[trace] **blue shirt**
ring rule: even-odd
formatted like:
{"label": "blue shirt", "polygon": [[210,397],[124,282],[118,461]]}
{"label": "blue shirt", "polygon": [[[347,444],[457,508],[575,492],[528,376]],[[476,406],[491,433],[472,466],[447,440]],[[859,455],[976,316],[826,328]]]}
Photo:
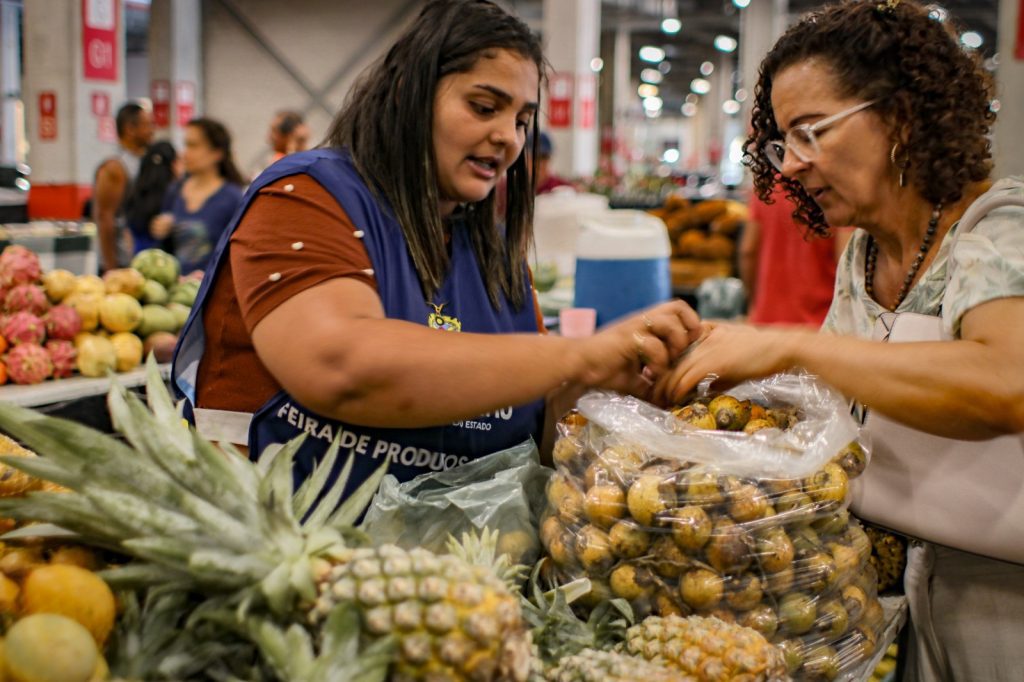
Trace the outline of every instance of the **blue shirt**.
{"label": "blue shirt", "polygon": [[180,260],[182,273],[206,269],[214,247],[241,204],[243,193],[239,186],[226,182],[194,212],[188,210],[182,191],[184,181],[172,185],[164,199],[163,211],[174,215],[174,225],[172,233],[172,242],[174,246],[174,255]]}

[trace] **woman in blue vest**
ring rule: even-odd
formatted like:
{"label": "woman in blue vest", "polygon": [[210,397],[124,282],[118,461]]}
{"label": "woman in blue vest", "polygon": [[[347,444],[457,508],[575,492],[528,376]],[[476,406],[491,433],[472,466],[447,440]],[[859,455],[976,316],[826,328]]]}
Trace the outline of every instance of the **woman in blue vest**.
{"label": "woman in blue vest", "polygon": [[[438,0],[428,4],[404,36],[356,84],[321,148],[285,157],[265,171],[250,188],[237,215],[220,240],[174,360],[173,378],[199,431],[208,438],[245,445],[253,456],[305,432],[309,436],[296,461],[295,478],[302,481],[334,440],[355,457],[349,491],[386,461],[399,480],[450,467],[541,435],[582,387],[602,387],[641,394],[700,333],[698,316],[682,302],[667,303],[582,340],[541,335],[525,256],[532,236],[533,195],[523,149],[529,128],[535,130],[544,62],[539,41],[522,22],[486,0]],[[495,216],[496,184],[504,174],[508,185],[505,215]]]}

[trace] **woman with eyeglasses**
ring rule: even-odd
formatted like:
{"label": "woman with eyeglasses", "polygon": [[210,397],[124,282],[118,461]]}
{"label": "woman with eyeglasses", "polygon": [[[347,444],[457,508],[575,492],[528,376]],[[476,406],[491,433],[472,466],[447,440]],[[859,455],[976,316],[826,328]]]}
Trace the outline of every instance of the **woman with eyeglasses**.
{"label": "woman with eyeglasses", "polygon": [[[834,300],[821,333],[718,325],[656,388],[661,400],[680,399],[711,373],[721,386],[802,366],[865,407],[875,450],[853,509],[903,532],[931,524],[935,543],[914,543],[905,579],[914,631],[907,678],[927,680],[1020,680],[1024,644],[1024,372],[1024,179],[993,180],[989,136],[994,121],[992,81],[975,54],[962,49],[952,28],[916,2],[843,2],[804,17],[778,41],[762,63],[746,157],[758,196],[766,200],[778,181],[798,207],[794,215],[813,235],[827,234],[832,225],[858,227],[838,266]],[[919,503],[936,486],[950,493],[922,515]],[[1001,466],[985,468],[993,449],[1001,450]],[[889,488],[903,494],[880,497]]]}

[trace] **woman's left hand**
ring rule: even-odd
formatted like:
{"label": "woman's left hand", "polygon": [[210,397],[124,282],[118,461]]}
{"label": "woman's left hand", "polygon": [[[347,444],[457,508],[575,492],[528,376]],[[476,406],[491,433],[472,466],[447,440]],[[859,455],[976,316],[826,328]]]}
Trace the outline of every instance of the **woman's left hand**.
{"label": "woman's left hand", "polygon": [[679,404],[707,375],[716,374],[715,388],[724,388],[749,379],[759,378],[787,370],[793,365],[793,348],[799,343],[812,343],[817,333],[791,330],[764,330],[745,325],[723,323],[712,326],[702,339],[680,358],[674,368],[657,382],[653,395],[654,402],[662,405]]}

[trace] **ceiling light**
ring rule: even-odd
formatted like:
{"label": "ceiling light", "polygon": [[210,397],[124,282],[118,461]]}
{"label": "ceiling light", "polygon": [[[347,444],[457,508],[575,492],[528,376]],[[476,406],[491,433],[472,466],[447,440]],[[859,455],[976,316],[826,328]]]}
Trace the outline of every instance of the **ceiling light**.
{"label": "ceiling light", "polygon": [[748,96],[747,92],[745,88],[740,88],[736,93],[735,100],[738,102],[746,102]]}
{"label": "ceiling light", "polygon": [[693,93],[686,94],[685,101],[691,103],[695,105],[699,103],[700,98],[697,94]]}
{"label": "ceiling light", "polygon": [[656,66],[660,72],[667,75],[671,69],[671,64],[667,61],[663,61]]}
{"label": "ceiling light", "polygon": [[692,92],[701,95],[707,94],[711,89],[711,85],[709,81],[703,78],[697,78],[692,80],[690,85]]}
{"label": "ceiling light", "polygon": [[681,108],[681,112],[684,116],[688,117],[692,117],[696,115],[698,109],[696,104],[691,102],[685,102]]}
{"label": "ceiling light", "polygon": [[735,51],[738,47],[738,43],[736,39],[726,35],[718,35],[714,41],[714,47],[721,52],[730,53]]}
{"label": "ceiling light", "polygon": [[674,164],[678,162],[680,158],[680,150],[673,148],[669,149],[666,149],[662,156],[662,160],[666,163],[670,164]]}
{"label": "ceiling light", "polygon": [[705,61],[700,65],[699,69],[701,74],[706,77],[712,75],[715,68],[713,63],[709,61]]}
{"label": "ceiling light", "polygon": [[651,97],[655,97],[659,95],[659,88],[655,85],[645,83],[638,86],[638,95],[643,98]]}
{"label": "ceiling light", "polygon": [[734,5],[739,8],[745,8],[749,6],[751,0],[732,0]]}
{"label": "ceiling light", "polygon": [[977,31],[968,31],[961,34],[960,39],[961,43],[966,47],[970,49],[977,49],[981,47],[984,41],[982,36]]}
{"label": "ceiling light", "polygon": [[945,22],[948,18],[948,11],[944,8],[938,5],[932,5],[929,13],[929,17],[937,21],[941,22]]}
{"label": "ceiling light", "polygon": [[593,72],[601,72],[604,67],[604,63],[603,59],[599,58],[593,58],[590,63],[590,67]]}
{"label": "ceiling light", "polygon": [[650,97],[644,98],[643,103],[645,110],[660,111],[663,107],[663,100],[659,97],[654,96]]}
{"label": "ceiling light", "polygon": [[641,71],[640,76],[641,80],[647,83],[655,84],[656,85],[661,83],[664,77],[662,73],[658,70],[653,68],[646,68]]}
{"label": "ceiling light", "polygon": [[667,18],[662,21],[661,26],[662,31],[668,34],[675,34],[679,32],[682,26],[681,21],[677,18]]}
{"label": "ceiling light", "polygon": [[644,46],[639,51],[639,56],[641,60],[651,63],[658,63],[663,61],[665,57],[665,51],[661,48],[654,46]]}
{"label": "ceiling light", "polygon": [[735,115],[740,111],[741,107],[740,103],[735,100],[731,99],[725,101],[722,106],[723,112],[730,116]]}

